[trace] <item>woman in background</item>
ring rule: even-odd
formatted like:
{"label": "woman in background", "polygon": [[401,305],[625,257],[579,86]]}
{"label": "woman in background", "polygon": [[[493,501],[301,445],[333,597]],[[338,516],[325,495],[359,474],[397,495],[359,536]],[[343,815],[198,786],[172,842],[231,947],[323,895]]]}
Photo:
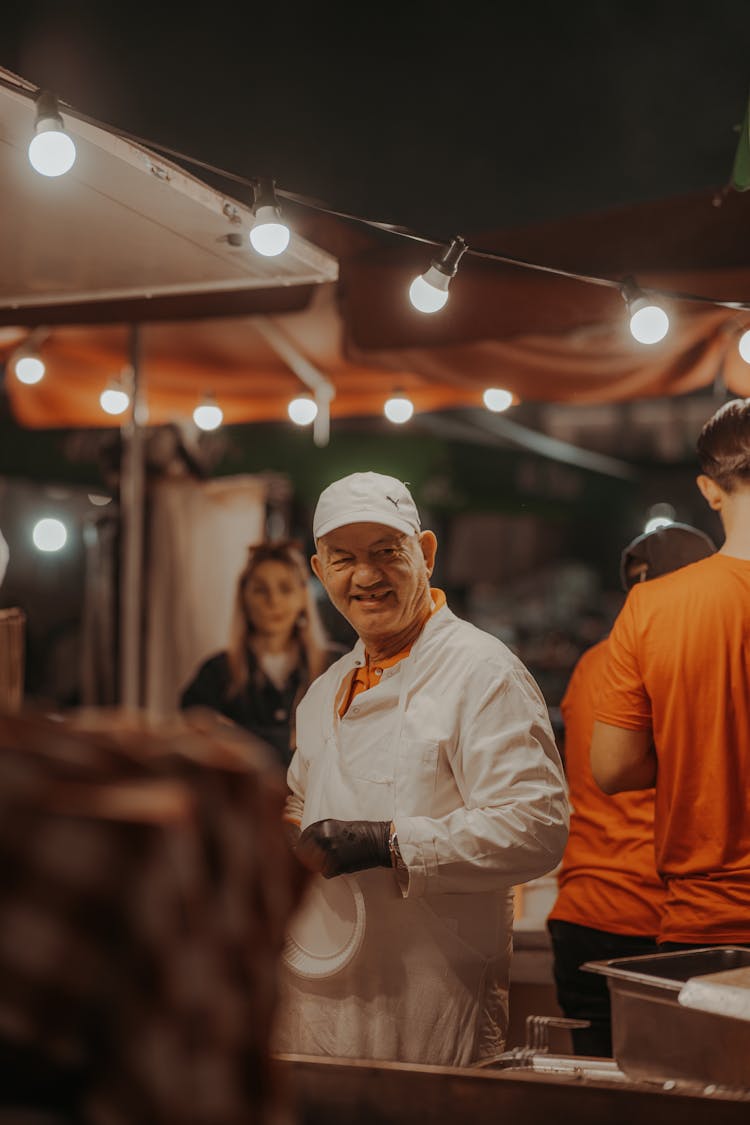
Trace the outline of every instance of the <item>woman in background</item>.
{"label": "woman in background", "polygon": [[181,696],[180,708],[209,707],[269,743],[283,768],[288,766],[294,746],[294,717],[296,706],[313,680],[339,655],[328,643],[313,596],[307,564],[298,543],[286,540],[250,546],[247,564],[239,575],[228,648],[205,661]]}

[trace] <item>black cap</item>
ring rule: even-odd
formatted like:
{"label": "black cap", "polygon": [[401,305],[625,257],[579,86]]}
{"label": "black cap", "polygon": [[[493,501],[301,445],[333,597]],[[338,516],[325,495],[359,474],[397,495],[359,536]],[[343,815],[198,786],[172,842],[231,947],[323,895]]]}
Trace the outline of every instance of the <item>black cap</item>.
{"label": "black cap", "polygon": [[623,589],[627,591],[640,579],[629,579],[627,575],[628,568],[634,563],[647,563],[647,569],[643,580],[648,580],[671,572],[716,553],[716,546],[707,534],[689,525],[678,523],[672,523],[636,537],[621,553],[620,576]]}

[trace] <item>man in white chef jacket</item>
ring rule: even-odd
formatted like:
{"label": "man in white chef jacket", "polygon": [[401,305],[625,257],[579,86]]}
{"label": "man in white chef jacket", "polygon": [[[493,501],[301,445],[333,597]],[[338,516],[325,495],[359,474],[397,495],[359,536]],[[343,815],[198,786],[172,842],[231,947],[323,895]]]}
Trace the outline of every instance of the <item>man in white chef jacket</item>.
{"label": "man in white chef jacket", "polygon": [[464,1066],[495,1055],[504,1049],[512,927],[512,886],[548,873],[560,860],[567,838],[568,808],[563,773],[542,695],[527,669],[500,641],[452,614],[441,591],[429,587],[438,542],[433,531],[423,530],[409,489],[391,476],[358,472],[335,482],[322,492],[314,516],[316,551],[311,564],[331,600],[359,635],[353,650],[313,683],[297,712],[297,748],[289,769],[287,818],[302,831],[296,848],[302,860],[328,879],[355,875],[364,903],[364,934],[354,956],[335,971],[316,977],[285,966],[275,1048],[284,1052]]}

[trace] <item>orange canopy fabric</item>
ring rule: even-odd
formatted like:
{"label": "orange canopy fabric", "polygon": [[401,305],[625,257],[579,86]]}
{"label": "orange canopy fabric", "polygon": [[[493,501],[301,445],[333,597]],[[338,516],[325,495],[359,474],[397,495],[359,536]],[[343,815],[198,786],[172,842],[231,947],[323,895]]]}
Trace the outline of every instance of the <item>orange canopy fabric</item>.
{"label": "orange canopy fabric", "polygon": [[[148,412],[148,424],[161,424],[188,417],[205,396],[211,394],[222,408],[226,424],[286,419],[289,400],[309,391],[255,328],[252,316],[144,325],[142,331],[142,371]],[[42,382],[28,387],[11,376],[6,382],[14,416],[21,425],[34,428],[119,426],[121,419],[104,413],[98,400],[101,393],[128,363],[128,330],[126,326],[56,327],[39,349],[48,369]],[[274,324],[283,326],[284,336],[333,383],[337,394],[330,407],[332,416],[382,413],[383,402],[399,387],[409,394],[420,410],[441,409],[463,404],[466,395],[447,384],[434,384],[406,370],[390,370],[347,360],[341,351],[341,327],[332,286],[320,286],[306,311],[273,318]]]}
{"label": "orange canopy fabric", "polygon": [[[739,356],[736,345],[740,332],[750,325],[750,314],[705,304],[665,299],[661,302],[670,314],[671,331],[661,344],[641,346],[629,334],[625,305],[617,289],[465,256],[451,286],[449,302],[439,315],[419,316],[404,298],[410,280],[425,269],[431,255],[423,245],[401,242],[393,247],[380,247],[341,262],[343,314],[347,329],[347,353],[353,357],[403,366],[428,377],[476,386],[502,385],[526,400],[600,402],[685,393],[711,384],[720,372],[729,388],[737,394],[750,394],[750,368]],[[470,245],[571,271],[620,281],[631,274],[641,286],[737,301],[750,301],[750,198],[731,193],[719,204],[711,192],[469,238]]]}
{"label": "orange canopy fabric", "polygon": [[[447,307],[432,317],[412,310],[406,294],[410,280],[426,268],[431,249],[308,213],[296,223],[301,234],[339,259],[340,281],[286,293],[286,310],[265,300],[261,289],[237,316],[238,304],[210,309],[213,317],[143,324],[143,369],[150,424],[188,416],[204,395],[213,393],[229,422],[285,420],[289,399],[308,390],[254,327],[254,314],[270,316],[301,356],[335,386],[331,416],[380,414],[386,397],[401,389],[421,411],[480,406],[486,386],[506,387],[521,399],[588,403],[687,393],[711,384],[720,372],[731,392],[750,396],[750,368],[738,355],[736,341],[750,314],[703,304],[665,300],[673,326],[663,343],[647,348],[630,338],[624,304],[618,290],[465,257],[451,286]],[[741,301],[750,299],[750,198],[730,194],[720,208],[705,194],[469,239],[469,243],[572,270],[620,279],[631,272],[641,285]],[[41,348],[48,370],[43,382],[29,388],[8,377],[6,383],[14,416],[23,426],[70,427],[120,425],[100,409],[99,394],[128,361],[127,329],[122,326],[53,327]],[[23,334],[5,331],[4,358]],[[160,316],[192,316],[189,307],[155,311]]]}

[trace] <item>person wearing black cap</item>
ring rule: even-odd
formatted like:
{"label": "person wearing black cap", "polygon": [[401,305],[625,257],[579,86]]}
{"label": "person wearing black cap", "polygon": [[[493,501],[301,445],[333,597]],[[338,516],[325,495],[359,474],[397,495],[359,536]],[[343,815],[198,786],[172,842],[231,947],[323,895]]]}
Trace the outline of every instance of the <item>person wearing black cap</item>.
{"label": "person wearing black cap", "polygon": [[[570,834],[558,878],[559,894],[547,922],[552,942],[558,1003],[566,1017],[589,1021],[590,1027],[571,1030],[576,1055],[612,1056],[610,1001],[606,978],[581,970],[583,962],[655,953],[665,889],[654,865],[654,790],[610,797],[602,793],[592,777],[589,755],[595,708],[606,679],[608,644],[606,638],[586,651],[576,665],[561,704],[565,728],[565,763],[572,808]],[[715,552],[715,545],[703,532],[684,524],[673,523],[636,537],[621,553],[620,576],[624,590],[702,559]]]}
{"label": "person wearing black cap", "polygon": [[717,548],[709,536],[690,525],[674,522],[637,536],[622,552],[620,566],[620,576],[623,589],[627,592],[637,583],[666,574],[714,553]]}

